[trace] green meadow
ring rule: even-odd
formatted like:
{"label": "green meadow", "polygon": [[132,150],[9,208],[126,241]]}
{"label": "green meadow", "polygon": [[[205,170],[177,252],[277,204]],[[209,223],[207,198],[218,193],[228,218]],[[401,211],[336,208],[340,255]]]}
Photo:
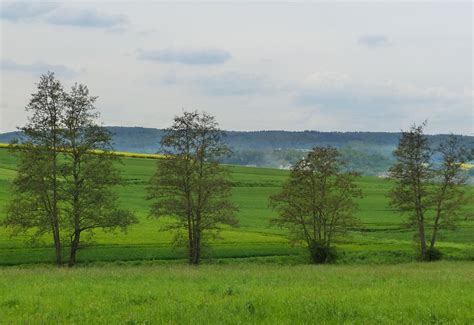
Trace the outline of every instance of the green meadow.
{"label": "green meadow", "polygon": [[[78,266],[72,269],[52,267],[54,255],[52,244],[47,236],[32,244],[28,234],[14,237],[4,228],[0,228],[0,323],[143,324],[243,324],[252,323],[275,324],[338,324],[345,323],[368,324],[472,324],[474,320],[474,266],[473,221],[463,221],[457,231],[445,232],[439,244],[444,260],[439,262],[417,263],[412,233],[402,226],[403,219],[388,208],[386,195],[391,185],[389,180],[365,176],[359,180],[366,197],[360,199],[358,215],[361,223],[337,244],[338,259],[334,265],[311,265],[304,247],[290,244],[285,230],[271,226],[270,220],[276,215],[268,206],[268,197],[278,191],[289,172],[283,170],[230,166],[233,185],[233,199],[239,207],[239,228],[223,228],[219,239],[209,240],[204,251],[205,259],[200,267],[187,265],[185,249],[171,245],[172,234],[161,229],[171,220],[150,218],[148,214],[149,205],[145,198],[147,183],[159,160],[125,157],[119,164],[125,183],[117,188],[121,205],[134,211],[141,221],[125,232],[99,232],[85,238],[78,257]],[[15,175],[15,159],[8,150],[0,149],[0,197],[3,216],[11,182]]]}
{"label": "green meadow", "polygon": [[[288,171],[271,169],[236,166],[229,166],[233,184],[233,199],[239,207],[238,218],[241,225],[237,228],[224,228],[220,234],[220,239],[213,239],[208,241],[204,251],[205,263],[221,263],[230,258],[264,259],[294,264],[308,262],[305,249],[288,241],[286,231],[271,225],[270,220],[276,215],[268,206],[268,197],[276,192],[288,175]],[[149,218],[149,203],[146,199],[146,188],[148,180],[156,168],[157,160],[126,157],[121,159],[120,167],[125,183],[117,188],[121,205],[135,212],[140,219],[140,223],[129,228],[126,233],[97,231],[94,235],[85,237],[77,261],[83,264],[101,262],[124,261],[183,260],[186,255],[183,247],[176,247],[171,244],[172,234],[161,229],[170,220]],[[415,249],[412,239],[414,234],[403,226],[403,218],[389,209],[386,195],[391,185],[389,180],[373,177],[362,177],[359,182],[365,196],[359,202],[359,209],[357,213],[361,224],[338,243],[337,248],[339,257],[337,263],[345,264],[362,263],[396,263],[413,261],[415,257]],[[53,250],[51,241],[47,236],[32,244],[28,235],[12,237],[6,229],[0,227],[0,265],[12,265],[38,263],[49,263],[53,261]],[[462,221],[457,230],[444,232],[439,242],[439,246],[446,260],[474,260],[474,221]],[[15,159],[7,149],[0,149],[0,185],[1,219],[4,215],[6,203],[9,199],[9,186],[15,175]],[[474,208],[473,201],[468,209]],[[474,194],[472,186],[469,191]]]}
{"label": "green meadow", "polygon": [[74,269],[58,269],[52,266],[16,267],[0,268],[0,323],[48,324],[53,323],[79,324],[325,324],[472,324],[474,320],[474,281],[474,269],[471,262],[441,262],[432,263],[413,263],[390,265],[284,265],[237,262],[224,265],[203,265],[196,267],[183,264],[140,265],[108,263],[102,266],[79,267]]}

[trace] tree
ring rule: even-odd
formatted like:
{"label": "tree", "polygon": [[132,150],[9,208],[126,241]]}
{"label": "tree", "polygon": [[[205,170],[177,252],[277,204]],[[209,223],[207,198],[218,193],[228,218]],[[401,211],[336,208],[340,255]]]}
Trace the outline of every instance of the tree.
{"label": "tree", "polygon": [[54,74],[49,72],[41,77],[37,93],[33,94],[26,110],[32,113],[26,126],[21,128],[22,136],[12,149],[19,155],[18,172],[12,187],[13,200],[9,204],[6,218],[3,223],[12,228],[14,233],[25,232],[30,229],[35,229],[33,239],[38,238],[47,233],[52,233],[55,247],[56,263],[59,267],[62,263],[62,238],[67,234],[71,239],[69,266],[76,264],[76,256],[80,241],[80,236],[83,231],[92,231],[98,227],[106,230],[118,228],[124,229],[132,223],[136,222],[136,218],[129,212],[117,208],[116,195],[111,188],[120,182],[120,177],[114,164],[115,158],[110,152],[111,135],[96,123],[98,116],[94,107],[95,97],[90,96],[87,87],[82,85],[75,85],[69,94],[64,91],[60,82],[54,78]]}
{"label": "tree", "polygon": [[394,152],[396,160],[389,172],[389,176],[396,181],[396,185],[392,189],[389,195],[391,199],[390,205],[401,213],[408,215],[409,219],[408,227],[413,227],[416,231],[416,237],[419,241],[419,249],[421,259],[427,259],[427,248],[425,236],[425,218],[430,205],[429,183],[432,179],[434,174],[431,159],[433,153],[427,138],[423,132],[426,122],[419,126],[413,125],[409,131],[402,132],[398,146]]}
{"label": "tree", "polygon": [[436,184],[433,195],[434,217],[429,249],[430,259],[434,258],[436,253],[435,245],[440,229],[455,229],[456,223],[464,213],[463,209],[472,198],[466,195],[466,186],[467,177],[462,169],[464,164],[473,158],[473,154],[465,146],[461,144],[459,137],[451,134],[448,139],[438,147],[437,152],[441,155],[442,159],[441,165],[435,170]]}
{"label": "tree", "polygon": [[124,230],[130,225],[137,222],[136,217],[129,211],[117,208],[117,195],[112,191],[112,187],[119,184],[121,180],[117,169],[114,164],[116,159],[111,153],[111,135],[105,128],[97,125],[96,120],[98,116],[94,106],[97,97],[90,96],[87,86],[75,84],[67,98],[64,119],[64,161],[61,172],[64,182],[64,231],[70,236],[70,248],[69,267],[74,266],[82,232],[86,231],[91,232],[95,229],[111,230],[117,228]]}
{"label": "tree", "polygon": [[303,240],[307,244],[313,263],[325,263],[330,261],[334,254],[333,242],[357,223],[354,213],[357,207],[356,198],[362,195],[360,188],[353,182],[358,174],[347,172],[340,172],[343,165],[338,150],[330,147],[316,147],[304,158],[300,160],[292,167],[289,179],[284,184],[281,192],[270,197],[270,205],[279,212],[279,217],[272,221],[278,225],[288,228],[297,241]]}
{"label": "tree", "polygon": [[151,215],[156,217],[171,216],[177,221],[168,228],[176,230],[176,239],[181,238],[181,230],[185,230],[187,235],[188,259],[190,264],[199,264],[201,260],[202,246],[205,236],[215,234],[225,224],[234,226],[238,223],[234,216],[236,209],[230,198],[231,194],[231,186],[227,169],[219,163],[219,159],[230,152],[222,140],[224,134],[218,127],[214,117],[205,113],[192,112],[184,112],[182,116],[175,117],[173,125],[166,130],[161,142],[166,158],[159,161],[157,170],[150,182],[148,199],[152,200]]}
{"label": "tree", "polygon": [[[415,229],[415,237],[419,245],[419,256],[421,260],[427,261],[439,258],[439,252],[434,248],[440,228],[453,228],[456,220],[467,200],[464,191],[465,179],[462,175],[462,164],[469,159],[469,153],[460,143],[457,137],[451,135],[447,141],[441,144],[437,150],[441,155],[442,163],[437,168],[433,163],[433,156],[436,151],[432,149],[424,132],[426,122],[419,126],[413,125],[410,130],[402,133],[398,146],[394,153],[396,160],[390,169],[389,176],[396,182],[390,193],[390,205],[402,214],[408,216],[408,227]],[[428,237],[430,229],[432,230],[430,238]],[[427,246],[427,237],[431,239]]]}
{"label": "tree", "polygon": [[55,79],[54,73],[50,72],[41,76],[37,89],[26,108],[31,114],[26,125],[20,129],[24,135],[13,149],[19,155],[18,173],[13,183],[12,193],[14,197],[8,208],[7,217],[4,223],[18,231],[25,231],[31,228],[36,228],[36,238],[48,232],[52,233],[55,250],[55,259],[58,266],[62,265],[61,250],[60,225],[60,212],[59,205],[60,195],[59,172],[58,168],[59,160],[58,156],[62,143],[63,118],[65,106],[65,93],[59,80]]}

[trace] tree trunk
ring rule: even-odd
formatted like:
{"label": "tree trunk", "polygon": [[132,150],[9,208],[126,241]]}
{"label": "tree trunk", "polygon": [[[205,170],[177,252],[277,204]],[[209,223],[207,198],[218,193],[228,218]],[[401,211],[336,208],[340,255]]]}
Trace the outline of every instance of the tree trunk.
{"label": "tree trunk", "polygon": [[422,260],[426,260],[427,258],[427,252],[425,235],[424,222],[424,220],[422,216],[421,216],[418,222],[419,231],[420,243],[420,256]]}
{"label": "tree trunk", "polygon": [[57,223],[58,222],[55,222],[55,226],[53,232],[53,236],[55,248],[55,256],[57,268],[62,266],[61,245],[59,231],[59,229]]}
{"label": "tree trunk", "polygon": [[417,221],[418,225],[418,232],[420,243],[420,257],[423,261],[427,259],[427,253],[425,233],[425,224],[423,212],[421,192],[421,183],[419,175],[416,180],[416,188],[415,192],[416,198],[415,204]]}
{"label": "tree trunk", "polygon": [[[81,158],[77,151],[73,153],[73,174],[74,182],[73,205],[74,231],[74,234],[71,243],[70,254],[68,266],[73,267],[76,263],[76,259],[77,251],[79,246],[81,231],[80,218],[81,214],[80,197],[81,190],[80,181],[80,164]],[[75,143],[73,140],[73,147],[75,147]]]}
{"label": "tree trunk", "polygon": [[57,148],[57,139],[56,120],[56,116],[54,117],[53,136],[53,144],[52,148],[53,152],[53,167],[52,171],[53,193],[53,201],[52,214],[54,231],[53,237],[55,245],[56,264],[59,268],[62,264],[61,245],[59,224],[58,207],[58,196],[57,173],[57,161],[58,157]]}
{"label": "tree trunk", "polygon": [[80,231],[76,230],[74,234],[73,238],[71,242],[71,247],[69,261],[68,266],[71,267],[75,266],[76,264],[76,258],[80,240]]}
{"label": "tree trunk", "polygon": [[53,237],[55,248],[56,263],[59,268],[62,265],[61,246],[58,215],[57,202],[57,194],[56,171],[56,165],[55,160],[53,164],[54,168],[53,173],[54,173],[53,178],[53,205],[52,209]]}
{"label": "tree trunk", "polygon": [[435,242],[436,242],[436,238],[439,227],[439,223],[441,219],[442,207],[443,209],[443,204],[447,189],[447,185],[445,184],[450,180],[445,177],[444,179],[444,183],[441,189],[441,193],[439,197],[436,199],[438,200],[436,208],[436,215],[433,227],[432,238],[431,236],[430,246],[430,250],[431,252],[434,248]]}
{"label": "tree trunk", "polygon": [[198,229],[196,232],[195,244],[194,251],[193,263],[191,264],[198,265],[200,264],[201,254],[201,245],[200,232]]}
{"label": "tree trunk", "polygon": [[[189,264],[193,264],[194,248],[194,238],[193,234],[194,230],[193,225],[191,218],[192,218],[190,211],[190,208],[188,207],[187,217],[188,243],[188,262]],[[189,198],[188,201],[189,203]]]}
{"label": "tree trunk", "polygon": [[430,250],[431,252],[434,248],[435,242],[436,242],[436,238],[439,226],[440,214],[438,210],[433,227],[432,238],[431,236],[430,246]]}
{"label": "tree trunk", "polygon": [[190,264],[197,265],[199,264],[200,254],[199,250],[200,250],[199,236],[198,231],[196,227],[196,225],[194,225],[194,227],[192,230],[193,235],[192,244],[190,252],[191,256]]}

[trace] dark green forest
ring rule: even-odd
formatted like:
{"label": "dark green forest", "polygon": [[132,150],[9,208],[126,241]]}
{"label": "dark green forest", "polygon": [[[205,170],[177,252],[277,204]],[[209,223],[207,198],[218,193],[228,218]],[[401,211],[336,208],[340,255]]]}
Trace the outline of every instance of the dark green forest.
{"label": "dark green forest", "polygon": [[[393,160],[392,152],[397,145],[400,133],[378,132],[330,132],[308,131],[226,131],[225,143],[233,150],[232,155],[224,159],[224,163],[262,167],[287,168],[296,161],[304,156],[306,152],[316,146],[324,146],[329,145],[339,149],[345,159],[347,169],[354,170],[367,175],[380,175],[387,171]],[[163,134],[162,130],[153,128],[133,127],[112,127],[107,128],[112,132],[115,151],[122,151],[144,153],[161,153],[160,141]],[[429,139],[435,147],[445,139],[447,135],[428,135]],[[16,132],[0,134],[0,142],[7,143],[17,136]],[[474,148],[474,136],[462,136],[461,140],[468,148]]]}

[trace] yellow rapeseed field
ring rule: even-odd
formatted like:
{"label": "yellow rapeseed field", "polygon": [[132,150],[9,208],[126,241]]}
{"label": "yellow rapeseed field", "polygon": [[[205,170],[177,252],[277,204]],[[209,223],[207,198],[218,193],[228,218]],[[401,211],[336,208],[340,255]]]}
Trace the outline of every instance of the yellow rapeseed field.
{"label": "yellow rapeseed field", "polygon": [[474,168],[474,164],[464,163],[466,164],[462,164],[461,166],[462,168],[467,170],[473,168]]}
{"label": "yellow rapeseed field", "polygon": [[[156,154],[132,153],[130,152],[112,152],[113,155],[125,157],[141,158],[154,159],[162,159],[166,157],[164,155]],[[0,143],[0,149],[5,148],[3,149],[13,146],[13,145],[5,143]],[[105,151],[98,150],[94,150],[90,153],[100,154],[104,152]]]}

